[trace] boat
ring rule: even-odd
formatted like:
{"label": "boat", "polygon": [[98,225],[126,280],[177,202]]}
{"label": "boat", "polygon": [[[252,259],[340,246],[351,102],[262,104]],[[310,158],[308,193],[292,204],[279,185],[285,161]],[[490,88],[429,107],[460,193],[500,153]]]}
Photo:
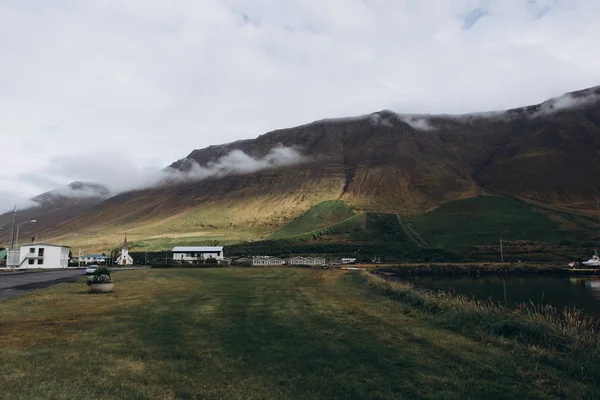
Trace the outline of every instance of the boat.
{"label": "boat", "polygon": [[594,254],[591,259],[582,263],[584,266],[591,267],[600,267],[600,257],[597,256],[599,255]]}
{"label": "boat", "polygon": [[576,262],[572,262],[567,265],[571,268],[576,268],[581,266],[590,267],[600,267],[600,257],[596,254],[594,254],[589,260],[581,262],[581,263],[574,261]]}

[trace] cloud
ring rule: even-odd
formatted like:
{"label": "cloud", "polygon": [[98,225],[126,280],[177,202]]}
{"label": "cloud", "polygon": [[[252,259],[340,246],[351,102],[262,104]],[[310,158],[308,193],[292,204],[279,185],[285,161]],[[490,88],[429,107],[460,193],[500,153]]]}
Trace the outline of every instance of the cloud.
{"label": "cloud", "polygon": [[424,116],[398,115],[398,118],[407,123],[414,129],[428,131],[436,128],[428,122],[428,117]]}
{"label": "cloud", "polygon": [[[72,176],[110,177],[118,188],[149,179],[153,174],[194,149],[256,136],[267,131],[304,124],[320,119],[367,115],[377,110],[392,110],[401,115],[416,114],[461,113],[505,109],[539,103],[555,95],[599,84],[600,53],[592,51],[600,34],[600,2],[593,0],[505,0],[424,0],[420,1],[372,0],[265,0],[97,1],[93,0],[40,2],[9,0],[0,2],[0,129],[3,141],[3,167],[0,171],[0,190],[27,198],[70,182]],[[70,170],[57,172],[52,166],[56,161]],[[45,178],[23,180],[24,174]]]}
{"label": "cloud", "polygon": [[18,194],[13,192],[4,191],[0,190],[0,214],[7,212],[12,211],[15,205],[20,209],[34,207],[38,204],[28,199],[24,198]]}
{"label": "cloud", "polygon": [[205,165],[201,165],[190,159],[186,159],[186,170],[178,170],[170,168],[163,172],[167,175],[166,180],[171,182],[194,181],[210,178],[218,178],[230,175],[246,174],[262,170],[299,164],[310,160],[295,149],[290,147],[279,146],[270,150],[268,154],[261,158],[254,158],[240,150],[233,150],[226,155],[220,158],[215,162],[210,162]]}
{"label": "cloud", "polygon": [[79,198],[101,197],[108,198],[111,196],[111,192],[109,188],[101,184],[93,182],[87,182],[75,181],[66,186],[59,187],[47,193],[56,196]]}
{"label": "cloud", "polygon": [[[569,93],[550,99],[540,104],[540,108],[533,113],[532,117],[545,116],[562,110],[575,108],[596,102],[600,100],[600,95],[594,92],[576,96]],[[596,91],[600,93],[600,90]]]}
{"label": "cloud", "polygon": [[310,161],[308,157],[304,156],[295,148],[280,146],[275,146],[263,157],[255,158],[240,150],[234,149],[215,161],[202,166],[191,159],[185,159],[184,166],[181,170],[171,168],[139,167],[125,156],[120,157],[116,155],[110,158],[89,158],[76,155],[55,158],[44,168],[45,174],[57,177],[65,181],[76,182],[75,186],[71,185],[52,189],[53,193],[72,197],[101,196],[107,197],[124,191],[140,189],[166,184],[194,181],[210,178],[218,178],[235,174],[244,174],[266,169],[292,165]]}
{"label": "cloud", "polygon": [[489,10],[479,7],[477,7],[467,14],[465,18],[464,19],[463,29],[467,29],[466,30],[470,29],[473,25],[477,23],[477,21],[489,13]]}

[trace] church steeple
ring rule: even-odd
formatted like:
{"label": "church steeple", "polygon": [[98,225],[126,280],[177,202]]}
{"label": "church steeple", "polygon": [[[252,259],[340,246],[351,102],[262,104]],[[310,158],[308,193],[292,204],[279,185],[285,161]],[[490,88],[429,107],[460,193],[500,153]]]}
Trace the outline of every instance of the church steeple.
{"label": "church steeple", "polygon": [[122,265],[132,265],[133,261],[132,257],[128,254],[128,246],[127,237],[125,236],[124,242],[123,242],[121,254],[117,259],[117,264]]}

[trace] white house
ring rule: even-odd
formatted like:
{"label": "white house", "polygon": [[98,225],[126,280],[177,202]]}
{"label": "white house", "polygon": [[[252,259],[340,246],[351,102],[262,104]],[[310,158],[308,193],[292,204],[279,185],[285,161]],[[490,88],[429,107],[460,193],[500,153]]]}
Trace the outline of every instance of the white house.
{"label": "white house", "polygon": [[287,264],[294,265],[309,265],[313,266],[314,265],[319,266],[327,264],[325,258],[319,257],[293,257],[289,259],[288,260]]}
{"label": "white house", "polygon": [[108,257],[101,254],[88,254],[83,256],[79,257],[78,261],[82,263],[89,264],[106,264],[107,259]]}
{"label": "white house", "polygon": [[312,265],[316,265],[321,266],[326,265],[326,259],[322,257],[317,257],[313,258],[313,260],[314,264]]}
{"label": "white house", "polygon": [[67,268],[69,257],[69,247],[51,244],[41,243],[34,243],[29,245],[20,247],[20,249],[10,251],[7,261],[7,267],[24,269],[31,268]]}
{"label": "white house", "polygon": [[172,249],[173,257],[174,261],[191,263],[206,260],[211,258],[220,261],[222,261],[224,257],[223,246],[197,246],[193,247],[177,246]]}
{"label": "white house", "polygon": [[127,238],[125,237],[123,245],[121,254],[116,260],[116,264],[119,265],[133,265],[133,261],[132,257],[128,254],[128,247]]}
{"label": "white house", "polygon": [[342,258],[341,261],[342,264],[350,264],[356,262],[357,259],[355,258]]}
{"label": "white house", "polygon": [[265,256],[256,256],[252,258],[252,265],[255,266],[279,266],[283,265],[284,262],[285,261],[277,257]]}

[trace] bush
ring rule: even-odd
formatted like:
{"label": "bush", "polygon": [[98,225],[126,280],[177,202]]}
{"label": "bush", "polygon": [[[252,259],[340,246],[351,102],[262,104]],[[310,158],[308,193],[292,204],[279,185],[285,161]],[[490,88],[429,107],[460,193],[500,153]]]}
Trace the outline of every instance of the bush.
{"label": "bush", "polygon": [[100,267],[96,269],[92,274],[93,275],[99,276],[100,275],[105,275],[110,276],[110,271],[105,267]]}

